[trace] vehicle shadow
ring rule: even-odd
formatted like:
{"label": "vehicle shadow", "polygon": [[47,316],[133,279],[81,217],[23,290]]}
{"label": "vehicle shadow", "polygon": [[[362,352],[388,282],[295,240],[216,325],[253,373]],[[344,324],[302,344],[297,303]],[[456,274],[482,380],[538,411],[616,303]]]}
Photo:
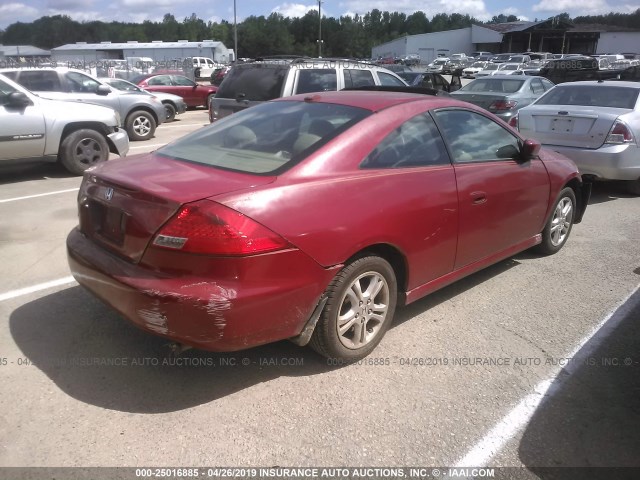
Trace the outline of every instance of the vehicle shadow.
{"label": "vehicle shadow", "polygon": [[[27,361],[47,375],[61,390],[80,401],[101,407],[120,411],[140,413],[162,413],[181,410],[213,401],[258,384],[284,376],[306,376],[324,373],[339,368],[310,349],[297,346],[290,342],[284,341],[244,351],[225,354],[196,350],[187,350],[177,357],[171,355],[168,340],[149,334],[138,329],[81,287],[76,286],[43,297],[18,307],[10,316],[11,335]],[[392,328],[437,305],[519,264],[516,260],[509,259],[470,276],[398,311]]]}
{"label": "vehicle shadow", "polygon": [[624,182],[616,182],[613,181],[609,182],[593,182],[592,193],[589,201],[589,205],[593,205],[616,200],[622,198],[633,198],[634,196],[627,192]]}
{"label": "vehicle shadow", "polygon": [[81,287],[76,286],[37,299],[14,310],[10,317],[10,333],[26,360],[46,374],[62,391],[83,402],[112,410],[140,413],[162,413],[181,410],[213,401],[249,387],[283,376],[307,376],[332,370],[325,360],[310,349],[299,347],[287,341],[236,353],[222,354],[197,350],[187,350],[177,357],[171,355],[167,340],[144,332],[136,328]]}
{"label": "vehicle shadow", "polygon": [[46,162],[35,162],[22,165],[4,165],[0,167],[0,185],[16,183],[34,180],[41,180],[47,178],[70,178],[78,176],[68,172],[60,165],[56,163]]}
{"label": "vehicle shadow", "polygon": [[[520,441],[518,455],[523,464],[542,480],[569,479],[615,479],[638,478],[640,463],[640,351],[640,291],[636,291],[630,299],[616,311],[599,332],[585,344],[572,360],[568,361],[547,392],[543,401],[530,421]],[[583,467],[617,467],[596,469]],[[632,471],[620,467],[635,467]]]}

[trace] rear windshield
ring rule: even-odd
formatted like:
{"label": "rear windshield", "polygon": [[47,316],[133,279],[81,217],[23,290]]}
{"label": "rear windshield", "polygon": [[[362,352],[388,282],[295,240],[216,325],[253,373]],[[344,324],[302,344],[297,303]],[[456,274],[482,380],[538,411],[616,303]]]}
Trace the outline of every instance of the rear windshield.
{"label": "rear windshield", "polygon": [[512,79],[478,79],[461,88],[460,91],[473,92],[484,92],[507,93],[513,93],[519,91],[524,84],[524,80]]}
{"label": "rear windshield", "polygon": [[559,85],[551,90],[536,102],[540,105],[572,105],[634,109],[640,89],[628,87],[597,85]]}
{"label": "rear windshield", "polygon": [[277,174],[290,168],[316,150],[322,145],[372,113],[368,110],[342,105],[293,101],[281,101],[265,103],[239,112],[178,140],[157,151],[158,154],[175,159],[246,173],[263,174]]}
{"label": "rear windshield", "polygon": [[240,66],[231,68],[220,85],[216,94],[216,98],[238,98],[239,94],[244,99],[251,101],[266,101],[278,98],[282,95],[283,84],[287,74],[289,67],[285,65],[253,64],[246,67]]}

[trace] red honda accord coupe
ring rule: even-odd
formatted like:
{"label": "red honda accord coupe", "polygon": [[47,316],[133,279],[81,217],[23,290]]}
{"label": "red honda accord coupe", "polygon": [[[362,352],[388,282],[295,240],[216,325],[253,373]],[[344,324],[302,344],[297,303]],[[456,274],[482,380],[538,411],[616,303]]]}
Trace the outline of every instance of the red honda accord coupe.
{"label": "red honda accord coupe", "polygon": [[397,305],[405,305],[480,269],[534,246],[543,254],[556,253],[567,241],[573,224],[581,221],[590,192],[572,161],[525,139],[491,114],[472,105],[449,98],[390,92],[344,91],[288,97],[241,111],[149,154],[109,162],[86,173],[79,194],[79,226],[69,234],[67,242],[70,268],[77,281],[141,328],[185,345],[216,351],[234,351],[284,339],[310,345],[323,356],[352,362],[369,354],[380,341],[391,323]]}

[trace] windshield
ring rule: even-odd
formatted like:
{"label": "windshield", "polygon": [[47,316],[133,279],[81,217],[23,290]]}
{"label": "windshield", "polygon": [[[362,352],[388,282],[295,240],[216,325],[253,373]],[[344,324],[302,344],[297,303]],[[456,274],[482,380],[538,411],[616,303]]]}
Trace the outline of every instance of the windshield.
{"label": "windshield", "polygon": [[558,85],[551,90],[535,103],[543,105],[572,105],[634,109],[637,101],[640,89],[636,88],[598,85]]}
{"label": "windshield", "polygon": [[239,112],[185,137],[158,150],[157,154],[180,160],[248,173],[261,174],[271,174],[285,171],[325,143],[372,113],[368,110],[341,105],[292,101],[280,101],[262,104]]}
{"label": "windshield", "polygon": [[485,68],[485,70],[498,70],[499,66],[499,64],[488,64]]}

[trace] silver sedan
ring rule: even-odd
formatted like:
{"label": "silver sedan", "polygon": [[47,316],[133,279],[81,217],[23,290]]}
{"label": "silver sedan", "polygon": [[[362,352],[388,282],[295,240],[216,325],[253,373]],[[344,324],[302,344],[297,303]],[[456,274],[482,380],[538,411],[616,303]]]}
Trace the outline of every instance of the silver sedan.
{"label": "silver sedan", "polygon": [[561,153],[570,158],[577,164],[582,175],[599,180],[626,180],[629,191],[640,196],[640,148],[637,143],[640,136],[640,83],[620,81],[582,81],[559,84],[532,105],[520,110],[516,121],[512,122],[526,136],[534,137],[547,147]]}
{"label": "silver sedan", "polygon": [[496,75],[476,79],[457,91],[450,93],[456,98],[479,106],[496,115],[503,120],[508,122],[515,115],[519,109],[532,103],[547,91],[553,88],[554,84],[543,77],[529,76]]}

